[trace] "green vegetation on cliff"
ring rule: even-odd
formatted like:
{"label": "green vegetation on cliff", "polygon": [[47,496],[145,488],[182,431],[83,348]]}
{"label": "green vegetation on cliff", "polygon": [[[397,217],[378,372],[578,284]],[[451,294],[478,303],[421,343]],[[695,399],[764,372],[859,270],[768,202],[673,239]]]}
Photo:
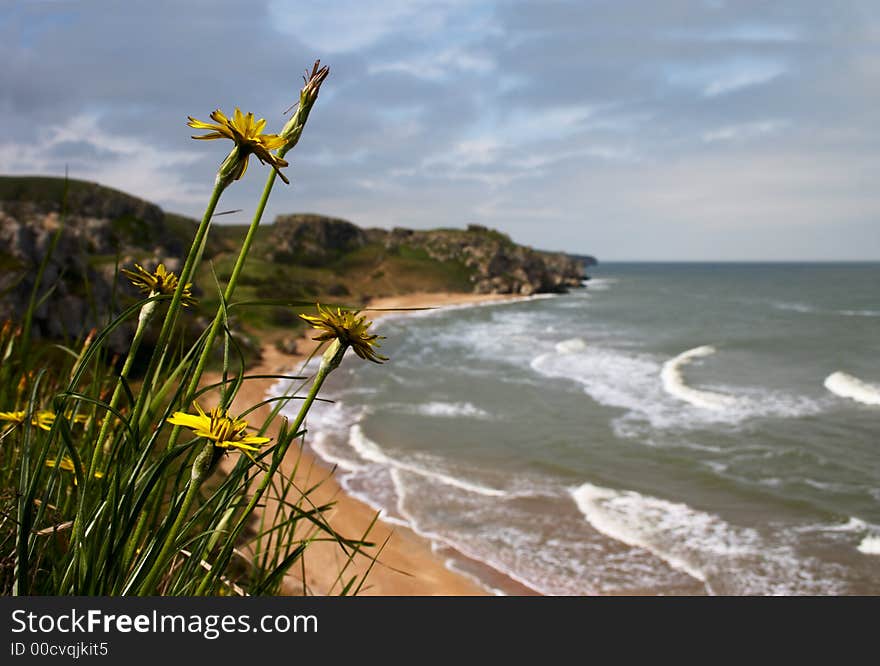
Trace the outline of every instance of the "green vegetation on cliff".
{"label": "green vegetation on cliff", "polygon": [[[441,229],[428,231],[364,229],[344,220],[313,214],[280,215],[274,223],[260,227],[236,292],[236,301],[315,301],[360,306],[373,297],[415,292],[531,293],[561,291],[580,285],[585,262],[560,253],[541,252],[518,245],[503,233],[473,224],[466,229]],[[197,224],[193,219],[165,212],[154,204],[94,183],[72,180],[67,184],[65,228],[52,259],[49,274],[59,285],[35,317],[36,331],[49,337],[62,337],[106,321],[106,307],[132,301],[135,294],[116,294],[115,268],[136,262],[151,266],[162,261],[175,270]],[[21,295],[29,292],[29,277],[45,254],[58,223],[66,183],[60,178],[0,176],[0,318],[13,317],[24,309]],[[208,237],[203,262],[194,283],[204,317],[215,311],[219,300],[214,274],[222,286],[229,277],[247,226],[215,222]],[[288,306],[241,307],[235,319],[243,331],[259,335],[273,329],[289,329],[302,325]]]}

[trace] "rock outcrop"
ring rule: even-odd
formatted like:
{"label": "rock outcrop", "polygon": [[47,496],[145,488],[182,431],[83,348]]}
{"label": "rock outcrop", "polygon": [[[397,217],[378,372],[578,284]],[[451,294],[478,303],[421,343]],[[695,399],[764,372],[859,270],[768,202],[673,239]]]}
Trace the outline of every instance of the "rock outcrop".
{"label": "rock outcrop", "polygon": [[363,229],[345,220],[313,214],[281,215],[276,218],[271,237],[274,261],[297,263],[309,266],[325,265],[370,243],[379,243],[390,253],[407,250],[424,250],[431,259],[442,262],[458,262],[468,270],[475,294],[531,294],[545,292],[563,292],[572,287],[579,287],[584,277],[585,266],[592,257],[573,257],[560,252],[544,252],[516,244],[505,234],[473,223],[466,229],[442,229],[419,231],[398,227],[389,231],[382,229]]}
{"label": "rock outcrop", "polygon": [[[176,273],[195,231],[196,221],[165,213],[157,205],[93,183],[69,181],[66,191],[63,179],[0,176],[0,319],[20,320],[27,308],[39,268],[48,255],[33,324],[34,334],[53,339],[76,339],[92,328],[105,326],[110,316],[139,297],[125,280],[117,281],[117,267],[139,262],[151,269],[160,261]],[[239,282],[261,299],[310,299],[314,295],[342,299],[370,296],[389,288],[400,294],[413,289],[471,289],[477,293],[506,293],[526,295],[542,292],[562,292],[581,285],[591,257],[539,251],[514,243],[506,234],[475,224],[463,229],[414,230],[410,229],[363,229],[347,221],[313,214],[281,215],[263,231],[252,253],[263,262],[251,262]],[[245,229],[216,225],[209,235],[203,258],[212,259],[220,280],[225,280]],[[135,320],[113,332],[110,348],[125,354]],[[295,324],[295,316],[285,313],[292,321],[271,320],[275,326]],[[62,215],[61,201],[67,202]]]}
{"label": "rock outcrop", "polygon": [[424,231],[395,230],[389,233],[386,245],[391,248],[400,243],[424,249],[430,257],[440,261],[457,261],[465,265],[471,272],[471,279],[475,293],[496,293],[528,295],[536,293],[553,293],[564,292],[573,287],[579,287],[584,277],[584,264],[563,253],[544,252],[514,243],[507,235],[480,225],[469,225],[466,230],[447,229]]}
{"label": "rock outcrop", "polygon": [[[32,187],[18,190],[7,185],[20,181],[9,179],[2,189],[0,203],[0,319],[20,319],[27,307],[41,263],[48,257],[42,280],[41,301],[34,313],[33,330],[38,335],[54,339],[74,339],[90,329],[107,324],[108,306],[114,299],[114,285],[117,257],[122,265],[136,261],[164,261],[170,270],[179,270],[180,241],[169,235],[164,223],[165,215],[159,207],[126,194],[90,183],[75,181],[68,194],[65,215],[61,213],[61,199],[54,200],[44,191],[34,190],[30,179],[23,180]],[[131,331],[123,326],[111,336],[111,348],[124,353]]]}
{"label": "rock outcrop", "polygon": [[465,267],[475,293],[506,293],[526,295],[544,292],[563,292],[570,288],[580,286],[584,278],[585,261],[564,254],[539,251],[515,243],[506,235],[479,225],[471,225],[466,229],[445,229],[424,231],[401,228],[391,230],[373,229],[364,230],[345,220],[314,215],[292,215],[277,217],[272,234],[273,260],[312,265],[319,265],[334,261],[343,255],[371,243],[381,244],[390,253],[408,250],[423,250],[430,259],[441,262],[456,262]]}
{"label": "rock outcrop", "polygon": [[356,250],[367,242],[367,234],[359,227],[344,220],[312,214],[279,215],[275,221],[272,232],[273,260],[314,266],[324,264],[337,259],[343,254]]}

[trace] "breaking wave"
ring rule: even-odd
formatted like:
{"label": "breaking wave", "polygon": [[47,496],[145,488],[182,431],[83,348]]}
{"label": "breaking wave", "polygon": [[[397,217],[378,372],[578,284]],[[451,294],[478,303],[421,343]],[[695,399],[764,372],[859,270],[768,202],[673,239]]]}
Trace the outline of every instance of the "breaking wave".
{"label": "breaking wave", "polygon": [[880,388],[865,382],[853,376],[843,372],[838,371],[831,374],[824,381],[824,386],[830,391],[838,396],[850,399],[868,405],[880,405]]}
{"label": "breaking wave", "polygon": [[708,356],[714,354],[716,350],[711,346],[700,346],[684,352],[664,363],[661,373],[661,379],[665,390],[672,396],[698,407],[706,409],[719,410],[725,409],[736,404],[736,398],[724,394],[692,388],[686,384],[681,372],[682,368],[694,359]]}

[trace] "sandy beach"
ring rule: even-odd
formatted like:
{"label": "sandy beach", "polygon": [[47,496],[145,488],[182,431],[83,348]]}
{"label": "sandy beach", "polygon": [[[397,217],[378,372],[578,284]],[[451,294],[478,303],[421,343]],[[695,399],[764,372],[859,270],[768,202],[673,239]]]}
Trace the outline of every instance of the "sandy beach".
{"label": "sandy beach", "polygon": [[[367,536],[370,542],[385,545],[359,594],[392,596],[429,595],[486,595],[487,591],[467,576],[456,573],[447,568],[442,554],[434,552],[429,541],[407,528],[382,522],[381,516]],[[362,537],[376,517],[376,511],[362,502],[346,494],[333,477],[332,470],[313,456],[307,446],[302,450],[291,447],[281,468],[283,474],[292,474],[298,489],[320,484],[309,497],[316,505],[335,501],[335,506],[325,515],[331,526],[349,539]],[[341,591],[336,577],[347,558],[336,543],[314,541],[305,552],[305,586],[309,594],[332,595]],[[367,309],[382,309],[435,307],[509,298],[509,296],[454,293],[416,293],[397,297],[378,298],[371,301]],[[284,354],[277,349],[273,340],[263,340],[261,363],[248,371],[248,375],[294,373],[318,344],[306,336],[297,340],[297,354]],[[264,400],[275,382],[261,379],[244,382],[233,407],[233,412],[240,412]],[[302,594],[304,587],[300,567],[294,567],[285,581],[285,594]],[[369,557],[359,556],[346,568],[346,577],[361,576],[372,565]],[[270,407],[264,406],[248,417],[252,423],[261,423],[268,415]],[[281,422],[280,416],[272,424],[268,436],[276,432]],[[372,320],[385,314],[379,311],[366,312]],[[206,375],[205,383],[217,381],[217,377]],[[234,458],[230,455],[224,465],[234,464]]]}

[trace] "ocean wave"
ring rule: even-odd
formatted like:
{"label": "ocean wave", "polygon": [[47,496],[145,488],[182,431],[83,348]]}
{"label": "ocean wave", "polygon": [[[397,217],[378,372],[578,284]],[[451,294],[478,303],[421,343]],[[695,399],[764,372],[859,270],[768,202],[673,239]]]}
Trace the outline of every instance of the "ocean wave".
{"label": "ocean wave", "polygon": [[[845,523],[832,523],[812,524],[794,527],[792,531],[811,533],[821,533],[834,536],[837,542],[851,545],[858,551],[867,555],[880,555],[880,525],[867,522],[856,517],[849,517]],[[853,541],[854,538],[859,540],[857,542]]]}
{"label": "ocean wave", "polygon": [[862,553],[868,555],[880,555],[880,535],[870,535],[863,538],[857,548],[857,550]]}
{"label": "ocean wave", "polygon": [[404,331],[387,332],[388,337],[400,335],[401,341],[395,355],[408,369],[421,371],[422,376],[426,368],[438,367],[442,370],[449,369],[449,359],[455,359],[456,370],[483,372],[488,362],[518,367],[528,362],[535,353],[535,348],[554,348],[543,336],[536,337],[536,332],[540,327],[554,324],[561,319],[551,316],[537,320],[535,312],[529,309],[506,308],[495,308],[484,316],[471,316],[452,319],[427,328],[433,321],[415,321]]}
{"label": "ocean wave", "polygon": [[699,593],[702,588],[685,575],[672,569],[646,551],[621,547],[590,527],[571,503],[569,496],[558,488],[548,494],[538,493],[518,498],[495,498],[466,493],[455,493],[430,479],[401,470],[393,470],[392,475],[401,498],[399,509],[417,533],[435,542],[449,546],[471,559],[479,562],[530,588],[547,595],[581,595],[651,590]]}
{"label": "ocean wave", "polygon": [[714,354],[716,350],[711,346],[700,346],[684,352],[664,363],[661,373],[661,380],[666,391],[675,397],[698,407],[706,409],[719,410],[725,409],[735,405],[737,401],[734,397],[714,392],[692,388],[685,383],[681,372],[682,368],[695,359],[708,356]]}
{"label": "ocean wave", "polygon": [[558,353],[574,353],[582,351],[588,346],[582,338],[570,338],[556,343],[555,348]]}
{"label": "ocean wave", "polygon": [[791,528],[796,531],[809,532],[826,532],[855,533],[860,534],[868,532],[880,532],[880,525],[872,524],[854,516],[850,516],[845,523],[836,522],[832,523],[809,524]]}
{"label": "ocean wave", "polygon": [[[373,324],[373,331],[389,323],[396,323],[403,319],[414,319],[434,317],[453,311],[472,309],[500,307],[540,300],[557,298],[561,295],[554,293],[540,293],[527,296],[510,296],[509,298],[443,305],[434,307],[428,306],[420,310],[407,310],[383,312],[382,316],[376,318]],[[363,312],[370,312],[369,307]]]}
{"label": "ocean wave", "polygon": [[[362,470],[367,467],[363,459],[354,454],[349,446],[340,446],[340,442],[346,440],[351,423],[356,422],[365,416],[369,410],[363,407],[352,407],[340,401],[334,403],[317,403],[312,407],[307,420],[307,441],[312,450],[326,463],[337,466],[347,472]],[[285,414],[290,417],[295,416],[284,409]]]}
{"label": "ocean wave", "polygon": [[839,314],[846,316],[852,316],[875,317],[880,317],[880,310],[864,309],[859,310],[844,310],[838,311],[838,315]]}
{"label": "ocean wave", "polygon": [[614,278],[592,278],[583,282],[584,286],[589,290],[598,291],[605,291],[618,282],[618,279]]}
{"label": "ocean wave", "polygon": [[454,418],[464,417],[468,418],[485,419],[491,419],[492,415],[488,412],[480,408],[469,402],[458,402],[454,403],[438,401],[434,401],[407,407],[407,411],[412,411],[417,414],[431,417]]}
{"label": "ocean wave", "polygon": [[853,376],[843,372],[838,371],[831,374],[824,381],[824,386],[833,393],[841,397],[848,398],[867,405],[880,405],[880,387],[869,384]]}
{"label": "ocean wave", "polygon": [[[468,418],[482,420],[490,420],[494,418],[492,414],[470,402],[429,401],[421,403],[386,402],[381,404],[381,410],[402,414],[407,414],[437,418]],[[484,377],[487,373],[480,373],[476,376]]]}
{"label": "ocean wave", "polygon": [[772,302],[773,307],[779,310],[803,313],[814,313],[817,311],[814,307],[800,303],[794,302]]}
{"label": "ocean wave", "polygon": [[762,535],[755,529],[731,525],[718,516],[697,510],[683,503],[672,502],[633,491],[611,489],[585,483],[569,490],[572,498],[588,523],[603,534],[628,545],[645,549],[675,568],[703,583],[709,593],[759,595],[802,594],[824,594],[840,592],[840,586],[832,567],[813,559],[799,556],[783,534]]}
{"label": "ocean wave", "polygon": [[411,462],[397,459],[386,454],[377,443],[366,436],[359,424],[353,424],[350,429],[349,443],[354,451],[364,460],[406,471],[426,477],[447,485],[476,494],[493,497],[500,497],[511,496],[508,491],[492,488],[447,474],[429,469]]}
{"label": "ocean wave", "polygon": [[653,431],[670,429],[689,430],[722,424],[736,427],[750,419],[762,417],[788,418],[817,413],[825,408],[825,403],[810,398],[757,387],[730,387],[736,394],[735,398],[719,393],[699,391],[702,395],[688,397],[712,400],[712,409],[687,402],[683,404],[681,398],[668,391],[661,379],[663,364],[651,355],[590,344],[578,353],[549,352],[537,355],[530,362],[531,369],[543,376],[569,380],[581,384],[585,393],[601,405],[624,410],[623,414],[610,420],[616,437],[645,439]]}

